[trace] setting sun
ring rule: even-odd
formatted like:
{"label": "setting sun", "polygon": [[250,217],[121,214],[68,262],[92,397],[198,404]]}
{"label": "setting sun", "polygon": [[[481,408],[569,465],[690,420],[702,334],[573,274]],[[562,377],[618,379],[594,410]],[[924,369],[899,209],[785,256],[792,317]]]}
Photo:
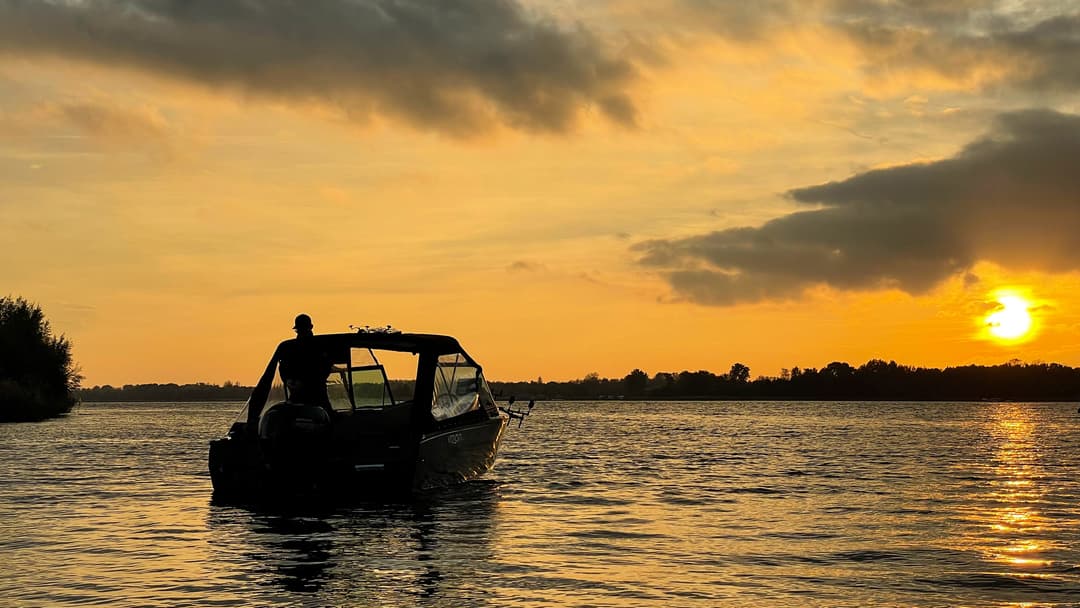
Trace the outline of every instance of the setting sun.
{"label": "setting sun", "polygon": [[1030,332],[1032,325],[1032,320],[1029,310],[1031,304],[1018,295],[1002,295],[997,297],[998,307],[986,317],[986,324],[991,335],[1001,340],[1015,340],[1023,337]]}

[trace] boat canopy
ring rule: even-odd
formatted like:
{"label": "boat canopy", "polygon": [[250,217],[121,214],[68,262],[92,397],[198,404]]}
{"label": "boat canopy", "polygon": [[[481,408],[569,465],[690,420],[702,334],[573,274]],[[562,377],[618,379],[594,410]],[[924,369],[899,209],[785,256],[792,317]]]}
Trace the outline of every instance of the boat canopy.
{"label": "boat canopy", "polygon": [[[384,407],[412,399],[414,395],[392,395],[390,382],[383,366],[376,355],[376,351],[388,351],[417,355],[417,365],[412,379],[416,393],[424,392],[423,402],[431,395],[429,404],[431,418],[435,423],[453,418],[477,409],[494,410],[495,404],[479,364],[467,354],[456,339],[447,335],[358,331],[354,333],[320,334],[304,338],[307,344],[328,357],[333,368],[326,386],[331,405],[335,411],[367,407]],[[282,352],[295,343],[294,339],[284,341],[279,345],[249,399],[246,407],[248,421],[254,423],[268,400]]]}
{"label": "boat canopy", "polygon": [[377,332],[361,332],[351,333],[319,334],[307,338],[332,356],[345,353],[351,348],[365,348],[417,354],[427,353],[437,355],[456,353],[465,353],[457,340],[451,336],[432,334]]}

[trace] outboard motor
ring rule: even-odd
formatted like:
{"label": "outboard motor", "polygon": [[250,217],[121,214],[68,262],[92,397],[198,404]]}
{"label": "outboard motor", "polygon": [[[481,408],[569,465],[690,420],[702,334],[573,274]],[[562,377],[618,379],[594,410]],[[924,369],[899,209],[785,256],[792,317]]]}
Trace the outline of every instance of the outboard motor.
{"label": "outboard motor", "polygon": [[331,440],[331,420],[326,410],[319,406],[287,402],[280,402],[264,410],[260,417],[258,429],[259,444],[268,465],[277,472],[316,473],[312,468],[325,464],[328,459]]}

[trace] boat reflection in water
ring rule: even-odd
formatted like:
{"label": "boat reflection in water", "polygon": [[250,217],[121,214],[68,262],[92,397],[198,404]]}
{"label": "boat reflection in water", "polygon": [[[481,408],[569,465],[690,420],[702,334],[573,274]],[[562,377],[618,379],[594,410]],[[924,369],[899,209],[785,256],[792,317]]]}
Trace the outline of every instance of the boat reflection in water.
{"label": "boat reflection in water", "polygon": [[[492,467],[509,418],[498,409],[479,364],[466,353],[456,339],[448,336],[365,329],[352,333],[298,336],[279,345],[252,393],[239,419],[224,438],[210,442],[209,467],[216,497],[242,500],[297,494],[335,494],[408,493],[442,487],[478,478]],[[280,367],[287,399],[267,407],[275,372]],[[394,373],[409,382],[391,383],[383,361],[392,359],[399,365]]]}
{"label": "boat reflection in water", "polygon": [[310,605],[406,606],[419,605],[481,605],[490,592],[482,572],[491,568],[496,511],[500,491],[494,482],[474,481],[401,503],[374,503],[330,506],[246,507],[214,503],[207,517],[211,544],[216,554],[214,562],[230,562],[235,570],[229,578],[251,585],[277,587],[294,602],[299,594],[310,597]]}

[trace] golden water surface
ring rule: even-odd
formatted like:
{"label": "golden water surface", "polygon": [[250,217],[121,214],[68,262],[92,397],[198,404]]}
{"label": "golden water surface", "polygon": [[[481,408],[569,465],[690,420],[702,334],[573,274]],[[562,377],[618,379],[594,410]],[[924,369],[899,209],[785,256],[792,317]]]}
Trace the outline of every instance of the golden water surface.
{"label": "golden water surface", "polygon": [[238,404],[84,404],[77,414],[44,423],[0,425],[0,606],[306,606],[1079,606],[1080,595],[1080,419],[1075,404],[929,403],[574,403],[542,403],[524,426],[509,430],[497,468],[483,481],[395,505],[370,503],[248,508],[213,504],[205,461],[208,440],[226,431]]}

